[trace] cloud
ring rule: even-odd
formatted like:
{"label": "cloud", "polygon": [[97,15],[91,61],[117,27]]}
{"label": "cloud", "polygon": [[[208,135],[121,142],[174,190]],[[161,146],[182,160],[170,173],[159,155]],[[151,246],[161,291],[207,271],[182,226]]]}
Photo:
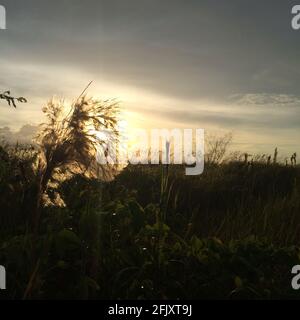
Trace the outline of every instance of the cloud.
{"label": "cloud", "polygon": [[[210,110],[161,110],[155,112],[156,117],[160,118],[162,117],[170,123],[171,122],[186,124],[191,124],[190,125],[205,129],[211,126],[218,127],[221,129],[234,130],[238,129],[243,130],[253,130],[262,129],[265,131],[277,129],[283,130],[296,129],[300,129],[300,125],[299,121],[300,117],[300,110],[295,113],[285,112],[286,113],[279,112],[275,112],[272,110],[260,112],[258,117],[258,113],[243,113],[240,109],[239,113],[230,113]],[[153,115],[153,109],[143,109],[144,114]]]}
{"label": "cloud", "polygon": [[0,138],[2,141],[14,144],[15,143],[26,144],[31,143],[33,139],[37,132],[38,128],[37,126],[25,125],[24,126],[20,128],[21,129],[15,132],[13,131],[8,127],[6,127],[0,128]]}
{"label": "cloud", "polygon": [[238,129],[240,134],[257,131],[263,136],[267,131],[275,141],[283,131],[292,130],[291,136],[299,129],[299,99],[300,67],[299,52],[300,48],[299,33],[292,30],[290,13],[294,0],[233,0],[229,1],[211,0],[131,0],[127,1],[121,0],[55,0],[51,1],[31,0],[1,0],[7,9],[8,30],[0,33],[1,49],[1,59],[0,88],[9,89],[28,98],[29,104],[15,111],[1,105],[0,126],[19,127],[25,123],[41,122],[41,106],[54,94],[75,98],[90,80],[94,80],[93,94],[115,97],[125,97],[127,88],[135,92],[135,97],[125,103],[127,107],[139,113],[145,123],[150,116],[189,125],[201,124],[230,130]]}
{"label": "cloud", "polygon": [[243,0],[219,1],[213,0],[191,1],[168,0],[164,1],[132,0],[125,2],[121,0],[91,0],[83,2],[78,0],[51,1],[29,0],[25,1],[3,0],[9,13],[9,26],[7,31],[1,34],[1,56],[7,60],[48,65],[50,70],[53,66],[64,66],[92,74],[96,78],[101,76],[110,82],[132,86],[166,95],[189,99],[209,98],[220,101],[230,94],[239,93],[297,94],[300,79],[298,54],[300,47],[298,36],[290,26],[290,11],[293,1],[267,0],[254,0],[250,2]]}
{"label": "cloud", "polygon": [[284,94],[269,94],[263,93],[265,94],[236,94],[229,96],[228,101],[231,102],[241,105],[247,106],[249,105],[264,106],[300,106],[300,98],[299,96]]}

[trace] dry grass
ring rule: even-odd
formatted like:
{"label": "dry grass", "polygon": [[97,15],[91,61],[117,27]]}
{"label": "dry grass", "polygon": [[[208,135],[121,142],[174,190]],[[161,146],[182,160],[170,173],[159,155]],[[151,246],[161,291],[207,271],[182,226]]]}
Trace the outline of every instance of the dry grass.
{"label": "dry grass", "polygon": [[[36,139],[39,150],[39,156],[36,170],[38,190],[37,195],[37,211],[34,216],[34,224],[37,229],[40,208],[43,203],[43,199],[47,198],[47,188],[52,184],[57,184],[64,180],[71,178],[75,174],[79,174],[89,178],[98,178],[104,180],[108,180],[116,174],[117,170],[116,165],[101,165],[96,160],[99,149],[104,149],[107,144],[109,138],[109,143],[114,143],[118,141],[119,134],[117,128],[119,109],[118,104],[114,101],[105,101],[97,100],[84,96],[76,100],[72,105],[68,107],[64,100],[58,101],[51,100],[43,110],[48,121],[42,125]],[[101,139],[99,135],[101,131],[109,131],[111,135]]]}

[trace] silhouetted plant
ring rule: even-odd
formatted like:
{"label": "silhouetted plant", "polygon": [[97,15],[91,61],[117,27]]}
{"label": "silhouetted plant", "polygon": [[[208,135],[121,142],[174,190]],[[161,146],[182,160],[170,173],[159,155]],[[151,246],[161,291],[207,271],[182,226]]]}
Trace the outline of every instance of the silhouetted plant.
{"label": "silhouetted plant", "polygon": [[274,151],[273,163],[276,164],[277,162],[278,152],[278,148],[276,147]]}
{"label": "silhouetted plant", "polygon": [[[85,96],[75,101],[69,108],[64,101],[56,102],[52,99],[43,110],[48,120],[46,123],[42,124],[41,129],[37,136],[36,140],[39,147],[39,158],[37,166],[38,185],[37,204],[36,213],[33,219],[36,230],[39,223],[39,211],[42,204],[42,199],[46,194],[47,189],[50,183],[55,184],[70,178],[75,174],[79,174],[89,178],[99,178],[103,180],[111,179],[117,172],[115,165],[102,165],[97,162],[97,152],[106,147],[107,143],[117,143],[119,134],[117,128],[119,107],[115,101],[103,101],[90,99]],[[102,136],[98,134],[105,131],[109,131],[109,135]]]}
{"label": "silhouetted plant", "polygon": [[292,166],[296,166],[297,162],[297,155],[298,154],[294,153],[293,154],[291,157],[291,164]]}
{"label": "silhouetted plant", "polygon": [[205,159],[208,164],[221,164],[226,154],[228,147],[230,144],[232,140],[232,135],[233,134],[229,133],[221,137],[217,137],[213,135],[207,136],[206,139],[205,144],[206,154]]}
{"label": "silhouetted plant", "polygon": [[23,97],[17,97],[19,98],[12,97],[10,91],[6,91],[0,94],[0,99],[5,100],[8,104],[10,107],[11,105],[15,108],[17,107],[16,104],[16,102],[25,103],[27,103],[27,99],[26,99]]}

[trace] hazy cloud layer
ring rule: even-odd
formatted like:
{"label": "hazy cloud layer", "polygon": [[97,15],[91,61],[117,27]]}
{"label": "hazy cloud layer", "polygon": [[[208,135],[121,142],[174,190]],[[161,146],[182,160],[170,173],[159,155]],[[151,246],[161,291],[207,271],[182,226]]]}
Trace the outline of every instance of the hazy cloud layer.
{"label": "hazy cloud layer", "polygon": [[26,144],[31,143],[37,132],[38,128],[39,127],[28,125],[24,125],[24,126],[20,128],[21,129],[17,131],[13,131],[8,127],[6,127],[0,128],[0,139],[10,143],[15,143]]}
{"label": "hazy cloud layer", "polygon": [[[272,135],[281,134],[280,129],[300,130],[299,100],[300,66],[300,33],[291,29],[291,8],[298,1],[286,0],[188,0],[90,0],[86,1],[72,0],[1,0],[7,9],[8,30],[0,33],[0,66],[2,70],[0,77],[0,88],[12,88],[31,100],[31,106],[26,111],[19,111],[18,122],[28,121],[28,114],[36,114],[44,100],[56,93],[69,96],[76,95],[89,79],[94,79],[96,88],[105,88],[117,97],[122,87],[133,88],[138,92],[145,92],[144,96],[128,101],[125,107],[141,110],[149,108],[159,117],[169,113],[168,120],[194,124],[203,123],[208,129],[211,125],[244,131],[257,130],[264,134],[264,130],[272,130]],[[161,107],[161,100],[148,101],[147,94],[170,98],[176,102],[176,110],[171,115],[168,106]],[[6,108],[0,119],[0,125],[8,125],[10,115]],[[257,112],[248,116],[248,108],[254,108]],[[214,105],[223,105],[222,113]],[[203,111],[204,105],[210,110]],[[278,108],[285,108],[284,113]]]}

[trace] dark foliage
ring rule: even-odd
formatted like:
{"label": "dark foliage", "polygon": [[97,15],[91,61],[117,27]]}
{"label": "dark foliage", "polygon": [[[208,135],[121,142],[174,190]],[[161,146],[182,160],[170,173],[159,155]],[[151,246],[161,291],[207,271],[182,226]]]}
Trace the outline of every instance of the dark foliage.
{"label": "dark foliage", "polygon": [[270,164],[255,163],[250,167],[241,162],[208,166],[201,177],[185,177],[181,167],[142,166],[128,167],[112,182],[103,182],[76,174],[57,188],[48,187],[49,199],[58,192],[65,203],[65,207],[47,206],[42,207],[41,225],[38,235],[32,235],[30,227],[31,208],[30,202],[35,192],[32,164],[37,154],[34,150],[7,150],[3,147],[0,151],[0,188],[1,194],[0,263],[6,266],[8,274],[7,298],[46,299],[186,299],[256,299],[299,298],[298,292],[291,289],[291,267],[300,263],[299,246],[300,207],[299,196],[299,168]]}

